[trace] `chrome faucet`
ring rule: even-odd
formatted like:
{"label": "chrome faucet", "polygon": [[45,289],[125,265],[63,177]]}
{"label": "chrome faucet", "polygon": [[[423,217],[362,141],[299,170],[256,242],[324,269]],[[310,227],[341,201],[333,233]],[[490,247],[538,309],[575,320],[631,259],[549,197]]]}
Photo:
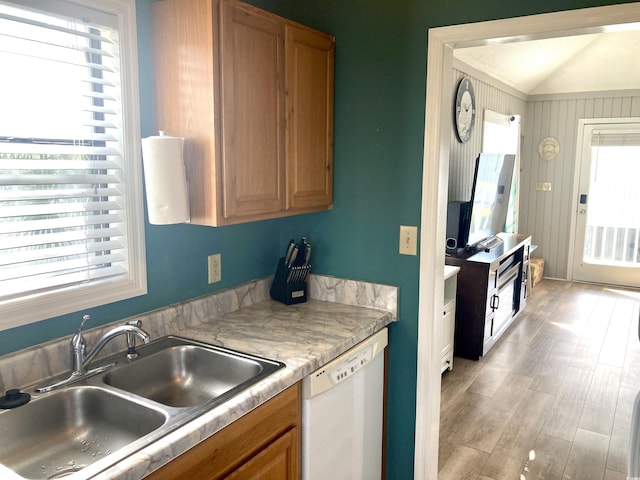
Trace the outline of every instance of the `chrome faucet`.
{"label": "chrome faucet", "polygon": [[133,322],[128,322],[124,325],[118,326],[104,333],[87,355],[86,353],[86,342],[82,334],[82,329],[85,323],[90,319],[90,315],[84,315],[77,334],[71,339],[71,353],[72,375],[85,375],[87,372],[87,366],[109,341],[118,336],[123,334],[127,334],[128,352],[133,341],[133,350],[135,350],[135,339],[134,335],[138,335],[145,344],[150,342],[150,335],[140,327],[141,323]]}
{"label": "chrome faucet", "polygon": [[136,358],[138,354],[135,350],[135,337],[138,337],[146,344],[150,342],[150,335],[141,328],[141,321],[130,321],[123,325],[115,327],[103,334],[98,340],[88,354],[86,352],[86,342],[82,334],[82,329],[86,322],[91,319],[89,315],[84,315],[77,332],[73,337],[70,344],[71,348],[71,375],[67,378],[63,380],[47,386],[36,388],[36,392],[41,393],[49,391],[75,382],[89,375],[102,372],[114,365],[115,362],[110,364],[101,366],[88,370],[87,366],[104,347],[110,341],[114,338],[120,335],[126,334],[127,338],[127,357],[130,359]]}

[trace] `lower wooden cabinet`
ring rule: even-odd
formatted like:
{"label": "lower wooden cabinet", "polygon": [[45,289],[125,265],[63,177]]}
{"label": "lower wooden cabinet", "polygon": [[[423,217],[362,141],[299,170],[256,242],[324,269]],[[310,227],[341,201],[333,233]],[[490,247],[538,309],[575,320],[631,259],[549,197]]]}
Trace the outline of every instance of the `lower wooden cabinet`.
{"label": "lower wooden cabinet", "polygon": [[291,480],[300,478],[301,401],[300,396],[300,384],[296,384],[229,425],[219,432],[189,450],[147,477],[152,480],[172,480],[180,478],[195,480],[231,479],[236,480]]}
{"label": "lower wooden cabinet", "polygon": [[225,478],[236,480],[248,480],[295,479],[299,478],[299,474],[292,472],[292,453],[297,450],[296,442],[300,439],[296,432],[291,430],[285,433],[258,454],[248,460],[241,466]]}

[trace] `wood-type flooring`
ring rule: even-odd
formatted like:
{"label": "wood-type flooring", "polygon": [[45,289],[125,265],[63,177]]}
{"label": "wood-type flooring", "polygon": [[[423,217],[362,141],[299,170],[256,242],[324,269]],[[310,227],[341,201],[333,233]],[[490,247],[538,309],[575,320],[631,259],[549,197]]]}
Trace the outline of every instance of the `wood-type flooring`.
{"label": "wood-type flooring", "polygon": [[532,291],[525,309],[488,354],[477,362],[455,357],[453,370],[444,373],[442,378],[439,465],[438,480],[626,480],[629,430],[634,400],[640,389],[640,342],[638,338],[638,318],[640,314],[640,291],[544,279]]}

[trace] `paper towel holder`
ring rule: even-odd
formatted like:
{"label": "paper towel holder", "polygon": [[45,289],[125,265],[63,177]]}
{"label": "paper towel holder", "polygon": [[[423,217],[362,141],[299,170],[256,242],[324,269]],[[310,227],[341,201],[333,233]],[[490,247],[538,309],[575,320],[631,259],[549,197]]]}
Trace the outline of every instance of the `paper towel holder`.
{"label": "paper towel holder", "polygon": [[150,224],[159,225],[190,223],[188,186],[183,156],[183,150],[184,138],[167,136],[165,131],[160,130],[158,136],[153,136],[142,139],[143,160],[148,219]]}

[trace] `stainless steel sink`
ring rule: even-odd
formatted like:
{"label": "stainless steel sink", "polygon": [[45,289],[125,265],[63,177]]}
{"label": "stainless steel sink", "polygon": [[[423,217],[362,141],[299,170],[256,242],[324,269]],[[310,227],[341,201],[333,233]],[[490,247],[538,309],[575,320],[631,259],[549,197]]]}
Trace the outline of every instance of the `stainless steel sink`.
{"label": "stainless steel sink", "polygon": [[5,438],[0,444],[0,462],[25,478],[34,479],[60,478],[80,470],[146,435],[162,426],[169,417],[162,411],[130,400],[101,388],[89,386],[77,386],[64,389],[34,400],[27,404],[0,415],[0,430]]}
{"label": "stainless steel sink", "polygon": [[105,375],[103,379],[106,384],[172,407],[194,407],[220,397],[236,388],[243,389],[245,385],[265,376],[277,369],[277,365],[263,360],[213,347],[203,347],[195,344],[169,346],[175,339],[167,339],[165,348],[146,357],[116,368]]}
{"label": "stainless steel sink", "polygon": [[54,391],[40,394],[36,388],[24,389],[32,394],[31,402],[13,409],[0,411],[0,431],[4,435],[0,447],[0,469],[7,467],[23,478],[36,480],[62,478],[75,473],[73,478],[83,479],[91,477],[222,403],[283,367],[283,363],[179,337],[167,336],[137,348],[138,358],[128,359],[124,352],[104,359],[104,363],[116,363],[108,372],[90,376]]}

